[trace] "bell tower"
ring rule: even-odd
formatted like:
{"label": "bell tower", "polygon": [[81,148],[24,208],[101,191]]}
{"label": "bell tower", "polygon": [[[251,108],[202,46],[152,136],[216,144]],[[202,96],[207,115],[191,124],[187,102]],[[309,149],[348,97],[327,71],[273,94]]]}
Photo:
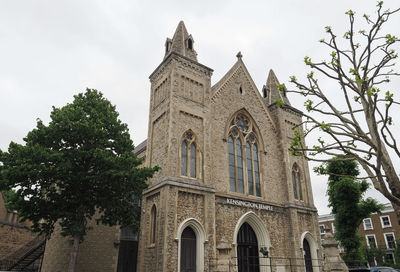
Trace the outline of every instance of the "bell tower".
{"label": "bell tower", "polygon": [[[206,146],[205,141],[208,119],[210,99],[210,90],[212,70],[198,62],[193,37],[189,34],[182,20],[178,25],[172,40],[168,37],[165,44],[165,56],[162,62],[150,76],[151,86],[151,92],[146,160],[147,165],[157,165],[162,168],[151,181],[151,184],[160,182],[168,177],[190,177],[195,181],[204,183],[205,176],[202,167],[205,162],[203,156]],[[183,137],[186,137],[188,158],[185,171],[180,158],[186,154],[181,148],[184,141]],[[196,169],[189,167],[196,162]],[[194,143],[195,149],[189,146]],[[191,151],[194,156],[189,156]]]}
{"label": "bell tower", "polygon": [[285,91],[278,88],[279,82],[272,68],[269,72],[267,80],[262,91],[265,103],[266,103],[271,111],[279,128],[280,139],[283,152],[284,163],[286,164],[286,176],[288,187],[288,201],[296,205],[314,207],[309,172],[308,163],[303,157],[291,155],[289,151],[291,141],[293,140],[295,130],[302,132],[302,112],[292,106],[291,105]]}
{"label": "bell tower", "polygon": [[296,246],[293,249],[292,256],[299,258],[304,258],[303,251],[304,245],[297,235],[299,232],[298,227],[303,222],[312,222],[312,227],[308,230],[315,234],[319,232],[317,213],[314,205],[308,163],[302,156],[294,156],[289,152],[290,145],[294,137],[294,131],[296,130],[302,133],[303,129],[302,124],[302,112],[292,106],[284,90],[278,88],[279,82],[273,70],[270,69],[266,83],[263,87],[262,91],[265,103],[269,108],[274,118],[278,128],[278,136],[282,150],[282,162],[284,165],[284,180],[286,180],[288,198],[285,204],[289,215],[290,224],[290,234],[291,243]]}
{"label": "bell tower", "polygon": [[[201,226],[207,225],[205,218],[214,218],[214,209],[205,210],[204,206],[214,197],[214,192],[210,183],[210,143],[211,81],[212,69],[198,63],[194,40],[188,32],[182,20],[178,25],[172,39],[168,38],[165,43],[165,56],[161,63],[150,76],[151,90],[146,158],[145,162],[147,166],[159,165],[161,169],[149,182],[149,186],[143,193],[141,221],[142,226],[140,235],[138,265],[139,271],[176,271],[179,260],[171,262],[173,258],[178,258],[177,251],[181,249],[180,235],[176,236],[179,232],[185,233],[194,232],[198,248],[210,237],[205,237],[205,232],[213,236],[213,230],[206,232]],[[204,267],[205,252],[197,251],[198,256],[196,267]],[[182,222],[183,218],[192,218],[187,220]],[[189,213],[184,216],[182,212]]]}

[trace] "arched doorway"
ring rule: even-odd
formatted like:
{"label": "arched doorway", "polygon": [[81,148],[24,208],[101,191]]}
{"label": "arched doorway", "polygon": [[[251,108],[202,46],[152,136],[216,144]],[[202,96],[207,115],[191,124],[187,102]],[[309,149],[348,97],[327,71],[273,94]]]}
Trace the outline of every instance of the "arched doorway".
{"label": "arched doorway", "polygon": [[[193,218],[187,218],[178,226],[176,234],[175,239],[178,243],[178,253],[177,272],[188,271],[193,271],[200,272],[204,271],[204,248],[207,241],[206,237],[207,237],[203,227],[201,223],[197,219]],[[182,238],[188,238],[190,230],[194,232],[195,238],[195,243],[196,247],[195,251],[191,251],[195,254],[195,262],[196,270],[183,270],[183,267],[181,267],[182,259],[186,254],[183,248],[182,244],[183,240]],[[183,232],[188,228],[191,228],[186,232],[183,236]],[[193,233],[189,235],[192,237],[192,243],[193,241]]]}
{"label": "arched doorway", "polygon": [[305,240],[304,238],[303,243],[304,257],[306,272],[313,272],[313,269],[312,258],[310,246],[306,238]]}
{"label": "arched doorway", "polygon": [[237,242],[237,248],[238,270],[240,272],[259,272],[259,262],[258,243],[256,235],[254,231],[250,225],[245,222],[240,228],[238,233]]}
{"label": "arched doorway", "polygon": [[196,272],[196,235],[192,228],[188,226],[183,231],[181,237],[181,246],[180,271],[183,272]]}

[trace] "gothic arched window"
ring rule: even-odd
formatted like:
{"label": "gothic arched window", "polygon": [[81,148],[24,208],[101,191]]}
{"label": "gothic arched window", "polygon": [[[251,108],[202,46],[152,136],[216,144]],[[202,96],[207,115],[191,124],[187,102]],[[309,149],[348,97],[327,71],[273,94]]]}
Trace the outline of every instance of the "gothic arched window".
{"label": "gothic arched window", "polygon": [[188,131],[184,134],[182,141],[181,148],[181,176],[185,176],[193,178],[197,178],[197,149],[195,141],[195,137],[192,132]]}
{"label": "gothic arched window", "polygon": [[257,140],[255,133],[253,131],[253,125],[248,117],[242,114],[238,114],[233,119],[230,125],[230,129],[228,137],[228,150],[229,164],[230,186],[230,191],[234,192],[245,193],[252,195],[261,196],[260,176]]}
{"label": "gothic arched window", "polygon": [[299,200],[303,200],[303,194],[301,180],[300,170],[296,163],[295,165],[294,163],[292,170],[292,182],[293,186],[294,198]]}
{"label": "gothic arched window", "polygon": [[188,39],[188,49],[193,49],[193,41],[190,39]]}
{"label": "gothic arched window", "polygon": [[154,204],[151,210],[150,219],[151,223],[150,221],[150,244],[154,244],[155,242],[156,236],[156,232],[157,216],[157,212],[156,207]]}

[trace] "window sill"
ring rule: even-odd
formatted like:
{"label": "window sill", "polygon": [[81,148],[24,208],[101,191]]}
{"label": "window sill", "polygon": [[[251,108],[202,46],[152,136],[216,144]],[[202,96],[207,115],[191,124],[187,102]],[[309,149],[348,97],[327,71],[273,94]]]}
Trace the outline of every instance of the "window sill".
{"label": "window sill", "polygon": [[201,179],[196,177],[194,178],[195,177],[183,176],[182,175],[179,177],[186,179],[193,180],[197,181]]}
{"label": "window sill", "polygon": [[238,197],[244,198],[242,197],[247,198],[255,200],[261,200],[263,199],[262,196],[249,195],[244,193],[234,192],[230,191],[227,193]]}

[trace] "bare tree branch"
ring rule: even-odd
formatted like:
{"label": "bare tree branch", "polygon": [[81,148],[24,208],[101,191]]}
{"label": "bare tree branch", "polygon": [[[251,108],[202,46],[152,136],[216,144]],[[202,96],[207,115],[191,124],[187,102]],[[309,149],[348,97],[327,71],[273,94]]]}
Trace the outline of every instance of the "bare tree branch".
{"label": "bare tree branch", "polygon": [[[393,70],[398,55],[393,48],[400,43],[400,39],[389,34],[382,35],[382,28],[393,14],[399,12],[400,8],[393,11],[383,10],[381,1],[377,6],[377,13],[373,20],[368,15],[363,16],[369,26],[366,31],[355,32],[355,13],[351,11],[346,12],[349,20],[349,30],[344,34],[344,38],[347,42],[347,46],[343,47],[339,46],[338,38],[330,27],[325,27],[329,39],[319,41],[331,51],[330,61],[314,62],[308,57],[304,58],[306,65],[312,69],[304,84],[292,76],[290,81],[295,84],[296,89],[287,91],[300,94],[307,99],[305,106],[307,112],[302,114],[307,120],[294,127],[295,133],[290,149],[293,155],[302,155],[307,159],[319,162],[325,162],[333,156],[344,155],[359,162],[371,180],[375,188],[391,201],[400,207],[400,182],[398,170],[394,167],[394,159],[400,160],[400,152],[396,137],[391,128],[392,120],[391,111],[394,106],[400,106],[400,101],[394,99],[392,93],[382,90],[392,77],[400,76],[400,73]],[[318,81],[314,72],[327,79],[336,82],[341,92],[341,96],[335,93],[334,97],[343,99],[341,104],[331,98],[332,90],[323,88]],[[318,139],[318,143],[310,147],[306,146],[304,138],[312,134],[320,133],[319,129],[323,136]],[[358,43],[357,34],[361,39],[363,46]],[[302,130],[305,123],[312,126]]]}

